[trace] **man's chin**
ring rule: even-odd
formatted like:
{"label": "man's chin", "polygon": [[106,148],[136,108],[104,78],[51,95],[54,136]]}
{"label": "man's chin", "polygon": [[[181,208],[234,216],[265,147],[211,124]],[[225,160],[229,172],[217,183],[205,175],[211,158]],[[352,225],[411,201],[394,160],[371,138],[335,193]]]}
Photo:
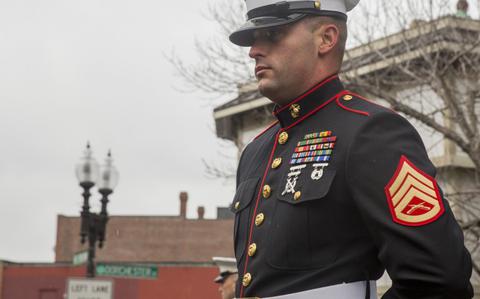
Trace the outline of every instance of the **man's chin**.
{"label": "man's chin", "polygon": [[290,99],[286,94],[285,92],[286,90],[280,86],[273,84],[264,84],[261,82],[259,82],[258,87],[259,92],[265,97],[269,99],[273,102],[281,106],[282,106],[289,103]]}
{"label": "man's chin", "polygon": [[264,95],[272,92],[275,88],[271,81],[267,79],[259,79],[258,82],[258,88],[260,92]]}
{"label": "man's chin", "polygon": [[258,89],[261,94],[266,97],[272,100],[274,100],[277,95],[279,91],[275,84],[273,84],[267,80],[266,79],[262,79],[258,81]]}

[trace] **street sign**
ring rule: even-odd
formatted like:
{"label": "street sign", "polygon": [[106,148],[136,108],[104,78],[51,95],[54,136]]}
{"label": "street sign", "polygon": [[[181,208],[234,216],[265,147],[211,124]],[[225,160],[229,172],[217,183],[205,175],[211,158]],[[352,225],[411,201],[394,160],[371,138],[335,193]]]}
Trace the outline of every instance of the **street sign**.
{"label": "street sign", "polygon": [[73,265],[78,265],[86,263],[88,256],[88,251],[81,251],[76,253],[73,258]]}
{"label": "street sign", "polygon": [[111,280],[83,279],[85,278],[69,278],[67,282],[67,299],[113,299],[113,281]]}
{"label": "street sign", "polygon": [[96,272],[97,276],[108,276],[130,278],[141,278],[156,279],[158,275],[158,266],[142,265],[135,265],[115,264],[111,264],[97,263],[96,268]]}

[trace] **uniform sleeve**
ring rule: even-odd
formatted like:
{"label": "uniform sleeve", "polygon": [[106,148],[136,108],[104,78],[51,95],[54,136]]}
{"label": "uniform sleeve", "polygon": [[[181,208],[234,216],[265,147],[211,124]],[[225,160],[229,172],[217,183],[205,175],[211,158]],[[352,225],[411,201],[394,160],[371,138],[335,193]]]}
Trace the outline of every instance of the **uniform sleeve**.
{"label": "uniform sleeve", "polygon": [[371,117],[358,131],[348,150],[346,165],[346,170],[350,191],[363,219],[369,230],[378,250],[378,257],[385,267],[393,283],[382,299],[460,299],[473,297],[473,290],[469,281],[472,269],[470,256],[464,245],[462,231],[455,219],[449,206],[435,180],[435,169],[428,157],[419,135],[409,122],[397,114],[386,112]]}

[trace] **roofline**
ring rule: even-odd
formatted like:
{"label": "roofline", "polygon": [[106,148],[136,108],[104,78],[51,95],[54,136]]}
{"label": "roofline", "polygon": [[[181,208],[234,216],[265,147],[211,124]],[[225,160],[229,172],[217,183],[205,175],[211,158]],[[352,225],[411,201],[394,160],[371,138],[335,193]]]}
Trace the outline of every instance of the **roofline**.
{"label": "roofline", "polygon": [[228,108],[216,111],[213,114],[215,120],[223,118],[229,116],[233,115],[250,110],[268,105],[269,103],[273,103],[267,98],[265,97],[261,97],[251,101],[234,106],[228,107]]}
{"label": "roofline", "polygon": [[346,61],[368,54],[374,50],[378,50],[401,43],[406,39],[411,39],[419,37],[420,35],[424,35],[433,31],[433,27],[436,30],[440,30],[449,27],[455,27],[474,31],[478,31],[478,20],[472,19],[459,18],[451,15],[448,15],[432,21],[426,21],[416,27],[406,29],[401,31],[375,40],[368,43],[357,46],[346,51],[345,60]]}
{"label": "roofline", "polygon": [[[184,218],[181,216],[176,216],[154,215],[110,215],[108,216],[110,219],[115,218],[147,218],[166,219],[164,220],[171,219],[175,219],[189,221],[230,221],[234,219],[232,218],[225,219],[223,218],[205,218],[201,219],[195,218]],[[80,216],[70,216],[59,214],[57,214],[58,217],[74,219],[79,219],[82,217]]]}
{"label": "roofline", "polygon": [[[426,54],[437,52],[441,50],[449,50],[453,52],[460,51],[462,48],[458,43],[442,41],[435,43],[430,45],[424,48],[411,51],[375,62],[361,66],[345,72],[341,73],[341,75],[345,75],[351,77],[355,77],[362,76],[375,71],[386,68],[391,65],[397,64],[418,58]],[[473,51],[480,54],[480,49],[478,48]]]}
{"label": "roofline", "polygon": [[16,262],[8,260],[0,260],[0,264],[3,264],[3,266],[39,266],[37,267],[46,266],[75,266],[70,262]]}

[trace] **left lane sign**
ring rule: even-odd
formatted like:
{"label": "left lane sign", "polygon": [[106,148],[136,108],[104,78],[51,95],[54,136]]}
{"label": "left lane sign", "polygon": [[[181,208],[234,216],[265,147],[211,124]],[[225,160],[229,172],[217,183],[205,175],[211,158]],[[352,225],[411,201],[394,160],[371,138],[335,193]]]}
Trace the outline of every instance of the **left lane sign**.
{"label": "left lane sign", "polygon": [[69,278],[67,284],[67,299],[113,299],[113,281],[111,280],[81,279],[83,278]]}

